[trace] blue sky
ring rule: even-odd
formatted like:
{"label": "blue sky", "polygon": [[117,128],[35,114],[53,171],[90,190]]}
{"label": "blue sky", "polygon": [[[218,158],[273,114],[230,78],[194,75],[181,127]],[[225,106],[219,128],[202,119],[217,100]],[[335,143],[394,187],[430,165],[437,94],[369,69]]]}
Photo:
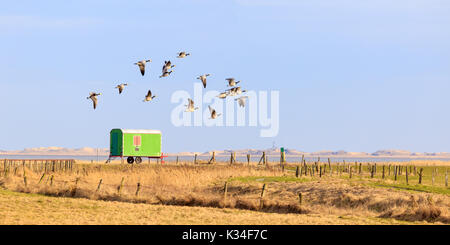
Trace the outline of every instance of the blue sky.
{"label": "blue sky", "polygon": [[[45,146],[80,147],[108,147],[111,128],[159,129],[163,131],[163,152],[202,151],[218,149],[266,148],[275,145],[307,151],[336,150],[373,152],[380,149],[402,149],[421,152],[450,152],[450,96],[450,2],[433,0],[363,1],[337,0],[330,1],[252,0],[226,1],[199,0],[185,1],[79,1],[10,1],[2,3],[0,11],[0,116],[0,149],[8,150]],[[242,81],[243,87],[257,91],[280,91],[280,127],[278,135],[272,138],[260,138],[261,127],[174,127],[170,120],[170,113],[176,105],[169,101],[174,90],[185,90],[192,94],[197,75],[211,73],[207,89],[220,90],[225,87],[225,77],[235,77]],[[177,63],[173,73],[169,78],[158,79],[164,59]],[[133,63],[144,58],[153,59],[144,78]],[[92,110],[92,104],[86,98],[91,91],[102,92],[97,110]],[[142,99],[149,88],[159,97],[151,103],[143,103]],[[123,80],[130,85],[120,97],[114,87]],[[181,49],[193,55],[181,61],[174,57]]]}

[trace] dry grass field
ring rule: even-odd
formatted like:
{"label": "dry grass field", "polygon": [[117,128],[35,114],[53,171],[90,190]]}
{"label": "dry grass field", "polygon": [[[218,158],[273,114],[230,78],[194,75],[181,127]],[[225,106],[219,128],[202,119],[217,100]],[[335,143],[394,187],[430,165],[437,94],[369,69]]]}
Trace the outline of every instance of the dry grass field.
{"label": "dry grass field", "polygon": [[[78,162],[69,170],[47,171],[31,166],[16,165],[3,168],[0,174],[0,223],[5,224],[450,224],[450,190],[446,184],[446,172],[450,165],[446,162],[412,162],[406,163],[377,163],[377,166],[367,163],[333,164],[323,163],[310,163],[304,164],[288,163],[282,168],[277,164],[262,165],[241,163],[225,163],[207,164],[201,161],[197,164],[168,162],[163,164],[143,163],[138,165],[118,164],[95,164]],[[397,173],[396,178],[393,166],[401,166]],[[422,171],[421,184],[418,184],[420,168]],[[408,183],[406,183],[406,169],[408,169]],[[384,179],[382,173],[384,165]]]}
{"label": "dry grass field", "polygon": [[[398,224],[404,224],[411,223],[393,219],[352,216],[338,216],[334,215],[262,213],[255,211],[223,208],[194,207],[182,206],[139,204],[126,202],[90,200],[83,198],[51,197],[39,194],[31,194],[21,193],[4,190],[0,190],[0,225],[103,225],[224,225],[264,225],[268,224],[279,225],[306,225],[319,224],[323,225],[330,224],[343,225]],[[417,224],[424,224],[424,222],[413,222]]]}

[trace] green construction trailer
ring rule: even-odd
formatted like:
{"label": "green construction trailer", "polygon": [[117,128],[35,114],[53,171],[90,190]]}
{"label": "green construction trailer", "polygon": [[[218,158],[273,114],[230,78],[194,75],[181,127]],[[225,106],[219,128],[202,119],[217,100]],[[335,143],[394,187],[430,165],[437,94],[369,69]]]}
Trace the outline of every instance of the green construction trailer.
{"label": "green construction trailer", "polygon": [[125,157],[130,165],[135,162],[139,164],[142,162],[142,158],[154,158],[161,159],[161,162],[163,162],[163,157],[165,157],[162,152],[161,143],[162,145],[162,136],[161,131],[157,130],[135,129],[112,129],[110,132],[110,154],[107,162],[110,162],[111,158],[119,157],[123,160]]}

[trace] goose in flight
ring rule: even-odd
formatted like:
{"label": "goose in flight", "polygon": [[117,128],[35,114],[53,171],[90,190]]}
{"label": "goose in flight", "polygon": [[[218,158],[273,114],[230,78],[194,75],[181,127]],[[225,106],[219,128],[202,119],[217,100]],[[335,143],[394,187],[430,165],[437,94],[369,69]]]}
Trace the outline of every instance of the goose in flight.
{"label": "goose in flight", "polygon": [[242,92],[248,92],[246,90],[242,90],[241,87],[236,87],[235,92],[237,95],[244,93]]}
{"label": "goose in flight", "polygon": [[149,101],[150,101],[157,96],[152,96],[151,90],[148,90],[148,92],[144,100],[143,99],[144,102]]}
{"label": "goose in flight", "polygon": [[246,99],[249,97],[247,96],[243,96],[234,100],[237,100],[239,104],[239,106],[244,107],[246,102]]}
{"label": "goose in flight", "polygon": [[119,94],[121,94],[125,86],[129,86],[128,85],[127,83],[123,83],[118,85],[114,88],[118,88],[119,92]]}
{"label": "goose in flight", "polygon": [[234,78],[229,78],[225,79],[228,81],[228,86],[231,87],[237,86],[235,85],[237,84],[241,81],[237,81],[237,83]]}
{"label": "goose in flight", "polygon": [[169,76],[172,72],[173,71],[167,71],[163,73],[160,77],[160,78]]}
{"label": "goose in flight", "polygon": [[237,87],[234,87],[225,91],[229,94],[227,95],[233,96],[237,95],[236,90],[237,92]]}
{"label": "goose in flight", "polygon": [[206,88],[206,77],[211,75],[209,74],[206,74],[202,75],[196,78],[199,79],[202,81],[204,88]]}
{"label": "goose in flight", "polygon": [[187,107],[186,112],[193,112],[198,109],[198,107],[194,107],[194,101],[189,98],[188,99],[188,105],[184,105]]}
{"label": "goose in flight", "polygon": [[176,66],[174,65],[173,64],[172,66],[171,61],[165,61],[165,63],[162,69],[162,72],[163,74],[170,71],[168,70],[172,68]]}
{"label": "goose in flight", "polygon": [[145,67],[147,62],[151,62],[150,58],[149,60],[143,60],[136,63],[134,63],[134,64],[139,66],[141,74],[142,74],[143,77],[145,73]]}
{"label": "goose in flight", "polygon": [[211,114],[211,118],[209,119],[214,119],[221,115],[222,114],[217,114],[215,110],[216,109],[214,109],[210,106],[208,106],[209,110]]}
{"label": "goose in flight", "polygon": [[225,99],[229,94],[229,92],[228,91],[220,93],[217,97],[222,98],[220,99]]}
{"label": "goose in flight", "polygon": [[87,98],[87,99],[91,99],[93,102],[93,107],[95,111],[98,101],[96,96],[101,95],[101,93],[90,92],[90,96],[88,97]]}
{"label": "goose in flight", "polygon": [[183,51],[181,52],[179,52],[177,58],[185,58],[185,57],[190,55],[190,53],[187,53]]}
{"label": "goose in flight", "polygon": [[246,90],[242,90],[241,87],[233,87],[233,88],[226,90],[229,91],[229,95],[232,96],[238,95],[244,93],[242,92],[247,92]]}

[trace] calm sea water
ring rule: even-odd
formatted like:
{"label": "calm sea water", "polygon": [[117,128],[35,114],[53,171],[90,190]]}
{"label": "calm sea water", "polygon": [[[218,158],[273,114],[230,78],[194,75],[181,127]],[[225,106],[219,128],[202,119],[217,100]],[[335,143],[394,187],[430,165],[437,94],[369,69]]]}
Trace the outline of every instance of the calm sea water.
{"label": "calm sea water", "polygon": [[[0,159],[68,159],[72,159],[85,161],[100,162],[105,162],[108,157],[106,156],[82,156],[60,155],[0,155]],[[353,162],[402,162],[414,160],[433,160],[450,161],[450,159],[446,158],[352,158],[330,157],[331,162],[342,162],[344,161],[348,163]],[[187,162],[194,161],[194,156],[180,156],[179,159],[180,162]],[[286,156],[286,162],[301,162],[301,156],[292,157]],[[280,157],[274,156],[268,156],[268,162],[280,162]],[[251,162],[258,162],[262,156],[259,155],[251,155]],[[247,162],[246,156],[236,156],[236,162]],[[306,162],[310,162],[317,161],[319,157],[305,157]],[[225,157],[216,157],[216,161],[229,161],[230,157],[229,156]],[[177,157],[175,156],[165,157],[165,161],[175,161]],[[200,160],[209,160],[211,156],[198,156],[197,159]],[[324,163],[328,161],[328,157],[320,157],[320,162]],[[146,160],[144,157],[144,163]]]}

